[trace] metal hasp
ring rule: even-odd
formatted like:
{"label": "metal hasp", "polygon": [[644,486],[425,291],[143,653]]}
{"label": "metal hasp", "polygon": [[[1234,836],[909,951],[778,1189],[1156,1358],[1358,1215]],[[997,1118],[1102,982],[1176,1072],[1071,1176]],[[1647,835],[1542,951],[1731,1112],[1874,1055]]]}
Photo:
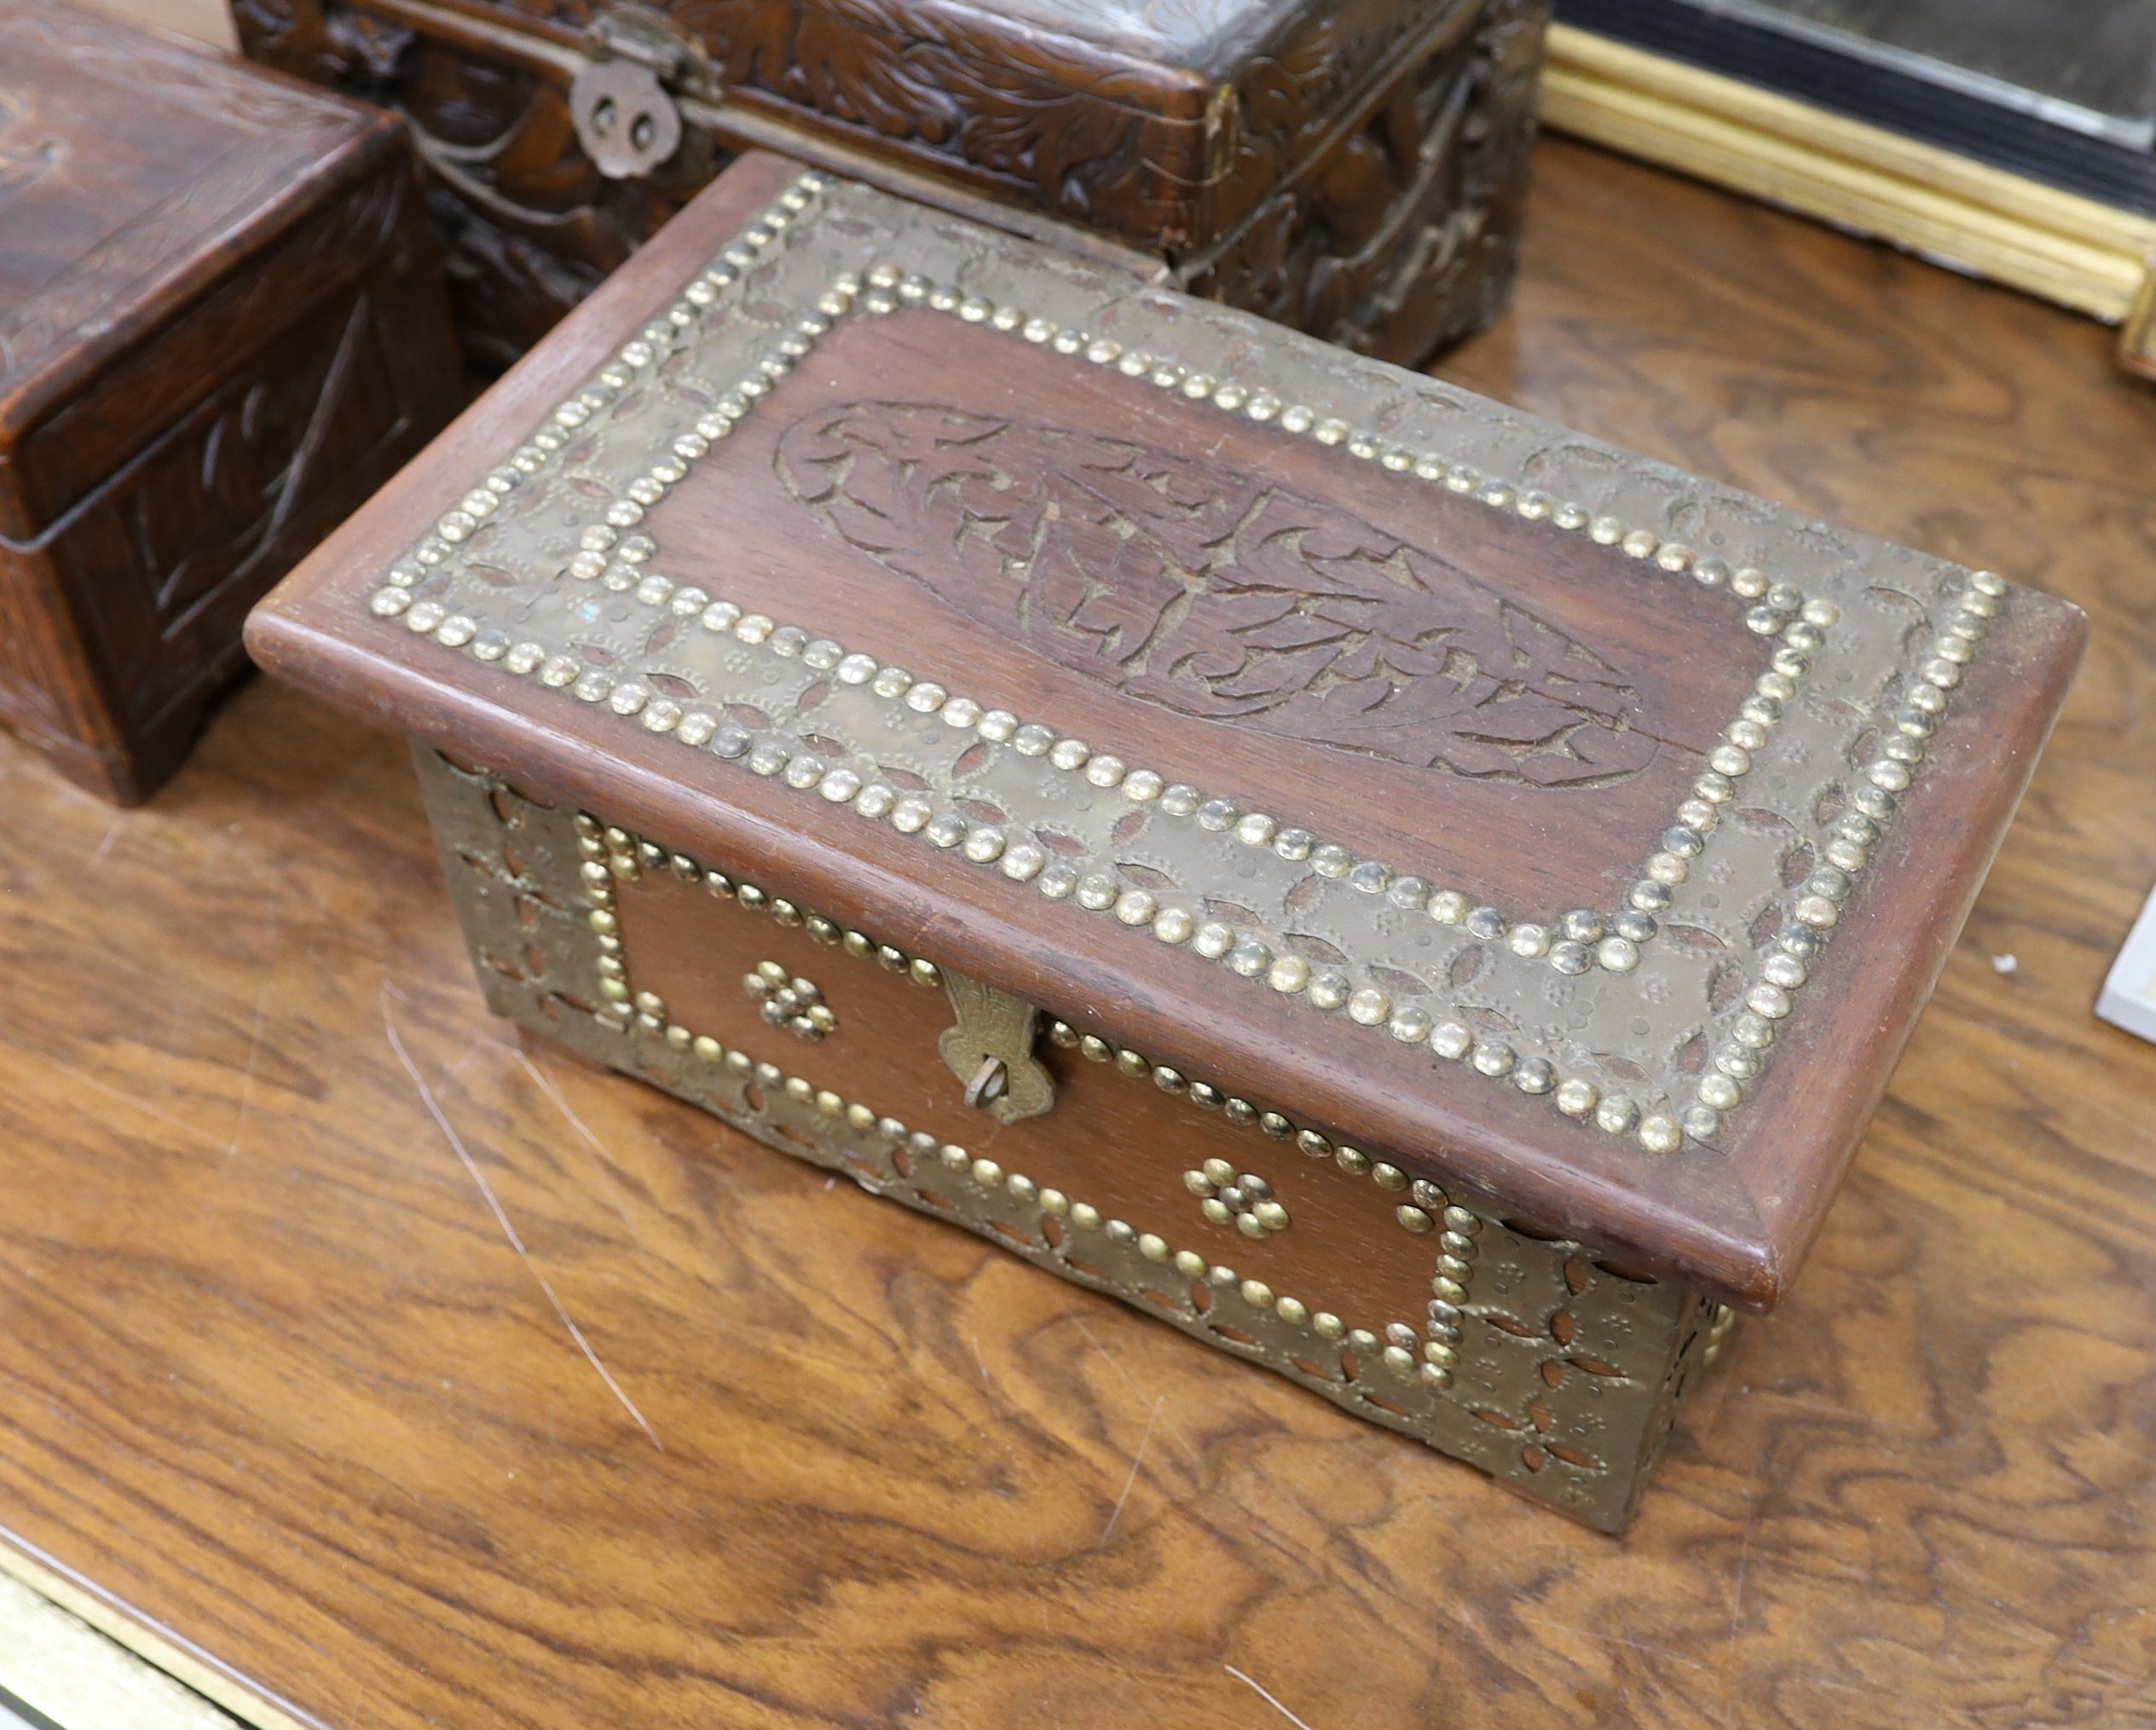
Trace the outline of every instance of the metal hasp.
{"label": "metal hasp", "polygon": [[1051,1074],[1033,1055],[1039,1015],[1035,1006],[946,969],[942,978],[957,1020],[939,1039],[939,1053],[965,1088],[965,1102],[968,1107],[986,1109],[1006,1124],[1046,1113],[1055,1102]]}
{"label": "metal hasp", "polygon": [[571,119],[584,150],[603,175],[610,179],[635,179],[650,172],[672,158],[682,143],[685,123],[667,83],[678,79],[690,62],[690,49],[660,16],[639,7],[621,7],[604,14],[592,25],[591,56],[573,76],[569,94]]}

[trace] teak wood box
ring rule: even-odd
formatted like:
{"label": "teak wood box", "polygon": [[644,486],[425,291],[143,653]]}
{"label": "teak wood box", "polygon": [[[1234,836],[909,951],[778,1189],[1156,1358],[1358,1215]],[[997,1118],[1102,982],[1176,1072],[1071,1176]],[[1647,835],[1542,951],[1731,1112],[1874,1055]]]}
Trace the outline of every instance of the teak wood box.
{"label": "teak wood box", "polygon": [[249,639],[266,665],[413,738],[452,890],[494,1008],[591,1058],[645,1078],[777,1146],[1008,1247],[1610,1530],[1633,1513],[1648,1467],[1735,1308],[1770,1308],[1801,1263],[2029,777],[2084,642],[2084,616],[2047,596],[1814,522],[1397,369],[863,188],[753,156],[731,172],[263,605]]}
{"label": "teak wood box", "polygon": [[1493,315],[1510,288],[1524,196],[1547,0],[1179,0],[1131,6],[1088,0],[234,0],[240,39],[251,55],[394,107],[410,122],[429,167],[465,344],[477,361],[497,367],[523,351],[699,189],[732,151],[766,148],[994,224],[1147,268],[1163,280],[1390,360],[1413,363]]}
{"label": "teak wood box", "polygon": [[414,454],[461,404],[460,366],[407,142],[397,122],[229,58],[52,0],[0,0],[0,719],[82,785],[124,803],[146,796],[178,765],[217,690],[246,664],[239,634],[246,610],[324,533]]}

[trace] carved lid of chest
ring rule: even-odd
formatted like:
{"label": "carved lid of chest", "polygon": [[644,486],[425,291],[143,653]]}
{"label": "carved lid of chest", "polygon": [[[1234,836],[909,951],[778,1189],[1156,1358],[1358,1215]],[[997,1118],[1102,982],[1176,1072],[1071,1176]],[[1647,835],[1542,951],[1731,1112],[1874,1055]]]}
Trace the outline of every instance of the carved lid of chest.
{"label": "carved lid of chest", "polygon": [[2081,616],[2043,595],[1815,523],[1430,381],[855,188],[754,159],[733,171],[275,597],[251,627],[259,657],[352,704],[695,851],[783,879],[819,906],[1022,998],[1099,1016],[1154,1057],[1223,1080],[1587,1240],[1624,1248],[1741,1302],[1772,1302],[1812,1235],[2009,818],[2082,646]]}
{"label": "carved lid of chest", "polygon": [[[367,237],[387,227],[402,183],[388,182],[371,198],[350,195],[355,182],[397,155],[401,136],[391,119],[223,55],[58,0],[0,0],[0,534],[27,538],[128,459],[254,345],[270,339],[368,252]],[[311,232],[312,244],[280,249],[283,240]]]}
{"label": "carved lid of chest", "polygon": [[408,27],[457,37],[476,25],[495,54],[540,70],[546,59],[500,41],[502,28],[602,63],[623,59],[648,66],[670,90],[821,132],[852,146],[1070,219],[1179,261],[1217,244],[1286,180],[1352,129],[1371,127],[1369,142],[1326,171],[1347,251],[1373,244],[1388,191],[1460,172],[1462,99],[1494,84],[1525,95],[1539,60],[1542,0],[346,0],[352,16],[323,25],[305,8],[245,6],[246,21],[272,61],[410,52]]}

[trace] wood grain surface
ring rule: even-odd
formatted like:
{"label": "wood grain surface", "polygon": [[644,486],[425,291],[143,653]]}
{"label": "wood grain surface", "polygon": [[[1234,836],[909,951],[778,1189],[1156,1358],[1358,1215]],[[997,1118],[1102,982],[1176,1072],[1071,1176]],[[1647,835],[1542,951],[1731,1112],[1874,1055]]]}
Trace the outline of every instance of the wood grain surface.
{"label": "wood grain surface", "polygon": [[2124,1726],[2156,1721],[2156,1052],[2090,1016],[2100,976],[2156,870],[2153,397],[2111,374],[2104,333],[2026,301],[1568,144],[1546,145],[1519,309],[1448,369],[1466,384],[1688,466],[1962,558],[1984,557],[2090,608],[2095,645],[2060,732],[1802,1282],[1774,1318],[1743,1324],[1683,1421],[1633,1535],[1615,1542],[1510,1499],[1483,1479],[962,1235],[869,1201],[641,1087],[520,1049],[483,1014],[398,745],[263,683],[243,691],[159,806],[118,819],[9,745],[0,773],[13,846],[1,858],[0,1525],[321,1726]]}

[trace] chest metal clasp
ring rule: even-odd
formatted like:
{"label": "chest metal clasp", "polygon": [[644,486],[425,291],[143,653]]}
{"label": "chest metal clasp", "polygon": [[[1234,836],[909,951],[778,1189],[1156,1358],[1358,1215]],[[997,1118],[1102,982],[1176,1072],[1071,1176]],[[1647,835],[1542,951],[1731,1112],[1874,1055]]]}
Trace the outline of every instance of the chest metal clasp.
{"label": "chest metal clasp", "polygon": [[1054,1105],[1054,1080],[1033,1053],[1040,1012],[1031,1004],[945,968],[942,977],[957,1021],[939,1037],[939,1054],[965,1088],[965,1103],[988,1111],[1007,1124],[1045,1113]]}

